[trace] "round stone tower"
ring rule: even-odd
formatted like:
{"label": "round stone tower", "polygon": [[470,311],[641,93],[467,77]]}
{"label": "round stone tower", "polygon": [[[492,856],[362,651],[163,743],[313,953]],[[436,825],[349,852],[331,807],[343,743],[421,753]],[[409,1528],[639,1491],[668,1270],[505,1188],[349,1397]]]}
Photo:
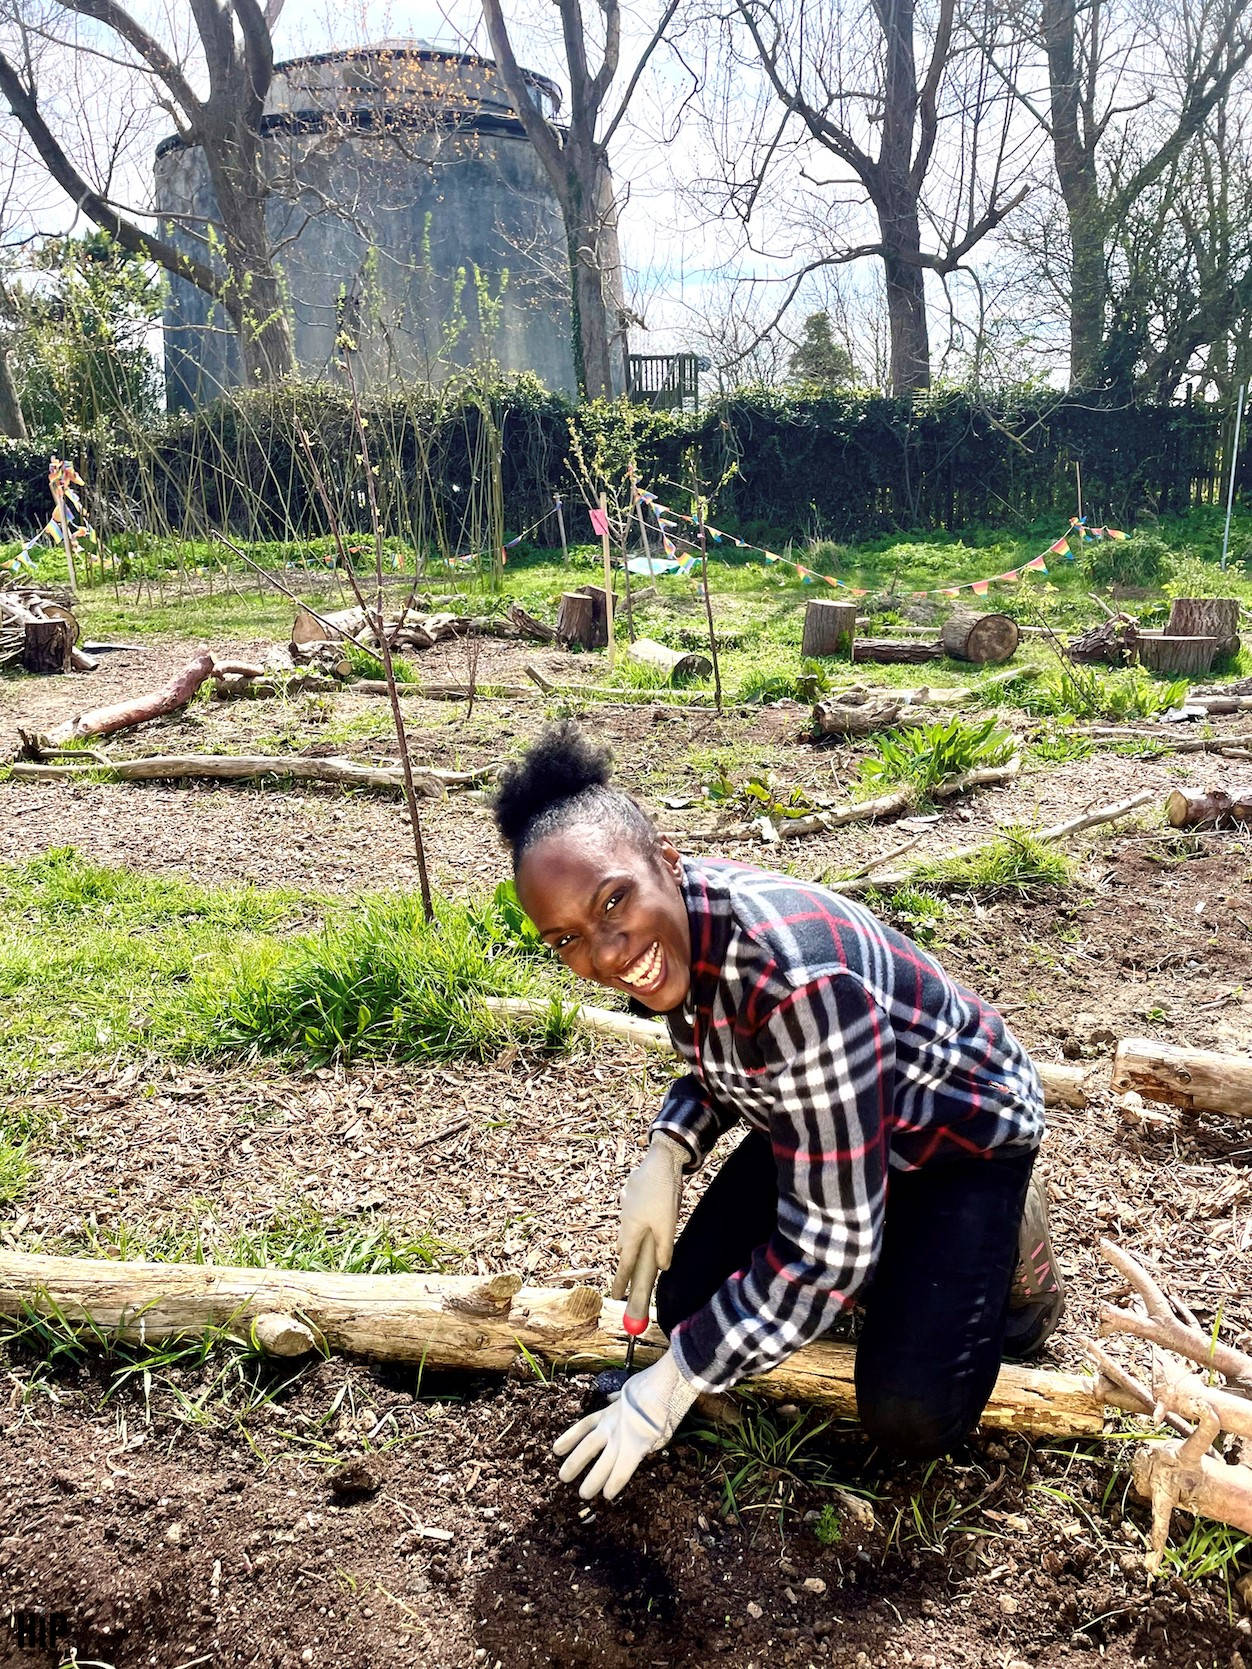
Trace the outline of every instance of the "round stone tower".
{"label": "round stone tower", "polygon": [[[263,120],[264,152],[272,188],[266,215],[291,310],[296,360],[305,376],[334,375],[341,330],[357,342],[360,379],[372,390],[415,379],[443,380],[450,368],[490,360],[506,371],[531,370],[550,388],[574,391],[566,238],[557,201],[492,61],[399,41],[278,64]],[[167,395],[172,409],[200,405],[241,381],[238,344],[222,307],[186,281],[171,277],[164,319]],[[201,148],[172,136],[157,148],[155,167],[157,212],[217,219],[217,205]],[[542,75],[525,71],[532,98],[551,116],[559,107],[559,89]],[[162,220],[169,242],[203,257],[203,246],[174,220]]]}

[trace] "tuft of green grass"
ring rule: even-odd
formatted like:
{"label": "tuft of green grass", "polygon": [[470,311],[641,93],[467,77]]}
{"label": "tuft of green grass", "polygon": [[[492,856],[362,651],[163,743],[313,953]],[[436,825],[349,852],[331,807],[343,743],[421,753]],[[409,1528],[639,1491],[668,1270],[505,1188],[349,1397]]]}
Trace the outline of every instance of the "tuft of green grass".
{"label": "tuft of green grass", "polygon": [[143,1229],[120,1221],[107,1231],[88,1223],[60,1247],[63,1252],[151,1262],[213,1264],[355,1274],[406,1274],[441,1268],[444,1262],[460,1254],[431,1234],[401,1229],[379,1214],[328,1218],[307,1200],[254,1227],[225,1233],[210,1215],[190,1229],[172,1224]]}
{"label": "tuft of green grass", "polygon": [[733,1426],[696,1426],[691,1433],[692,1438],[712,1452],[716,1473],[721,1482],[724,1512],[731,1517],[741,1517],[749,1511],[777,1512],[781,1523],[792,1509],[798,1489],[844,1487],[819,1439],[832,1425],[831,1419],[817,1419],[809,1410],[784,1418],[774,1405],[746,1397],[741,1401],[739,1422]]}
{"label": "tuft of green grass", "polygon": [[946,722],[900,729],[872,738],[873,754],[861,762],[859,772],[861,786],[874,795],[897,784],[912,788],[919,798],[925,798],[946,779],[972,770],[1004,763],[1016,749],[1012,734],[998,727],[994,716],[973,724],[955,715]]}
{"label": "tuft of green grass", "polygon": [[917,884],[987,892],[1025,892],[1041,886],[1064,886],[1073,880],[1072,862],[1054,846],[1037,838],[1026,829],[1005,828],[1000,836],[976,852],[967,856],[936,861],[919,866],[914,878]]}
{"label": "tuft of green grass", "polygon": [[1164,1573],[1175,1575],[1189,1585],[1215,1576],[1224,1584],[1229,1612],[1234,1613],[1233,1588],[1252,1552],[1252,1537],[1227,1524],[1196,1517],[1192,1522],[1186,1539],[1179,1544],[1166,1544],[1162,1568]]}
{"label": "tuft of green grass", "polygon": [[0,1127],[0,1206],[9,1205],[18,1199],[27,1186],[35,1168],[27,1156],[26,1143],[10,1143],[4,1139],[3,1127]]}
{"label": "tuft of green grass", "polygon": [[905,883],[886,893],[872,890],[866,894],[865,901],[868,907],[924,948],[934,945],[947,912],[947,905],[936,893],[911,883]]}
{"label": "tuft of green grass", "polygon": [[[475,998],[483,994],[552,998],[557,980],[567,984],[553,962],[546,978],[535,955],[519,951],[503,929],[493,936],[484,914],[463,904],[439,901],[437,922],[425,923],[419,900],[399,894],[362,899],[333,913],[319,934],[255,942],[225,972],[197,980],[187,993],[187,1006],[206,1046],[348,1059],[359,1056],[406,1058],[486,1058],[499,1044],[499,1025]],[[555,1002],[547,1042],[564,1043],[570,1029]]]}

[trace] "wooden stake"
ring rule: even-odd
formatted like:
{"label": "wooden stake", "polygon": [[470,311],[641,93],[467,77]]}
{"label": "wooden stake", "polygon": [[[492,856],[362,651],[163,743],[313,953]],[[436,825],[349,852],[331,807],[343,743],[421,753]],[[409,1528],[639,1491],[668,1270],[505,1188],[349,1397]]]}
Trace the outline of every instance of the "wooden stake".
{"label": "wooden stake", "polygon": [[610,540],[607,515],[607,495],[603,491],[598,495],[603,530],[601,534],[607,633],[607,662],[610,673],[614,670],[615,660],[613,596],[613,580],[611,568]]}
{"label": "wooden stake", "polygon": [[63,489],[58,486],[53,488],[54,504],[59,514],[58,518],[67,565],[68,580],[71,589],[76,590],[77,585],[71,537],[67,517]]}
{"label": "wooden stake", "polygon": [[564,563],[568,566],[569,556],[563,512],[562,499],[560,493],[554,493],[553,496]]}

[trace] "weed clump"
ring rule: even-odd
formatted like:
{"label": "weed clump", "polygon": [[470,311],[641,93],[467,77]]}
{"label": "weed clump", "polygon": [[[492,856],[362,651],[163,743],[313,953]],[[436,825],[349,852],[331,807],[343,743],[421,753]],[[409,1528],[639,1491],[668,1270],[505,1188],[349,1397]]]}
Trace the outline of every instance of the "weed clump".
{"label": "weed clump", "polygon": [[898,783],[912,788],[921,799],[929,796],[943,781],[975,769],[1004,764],[1012,755],[1016,744],[1010,733],[998,727],[993,717],[974,725],[955,716],[947,722],[899,729],[873,739],[874,754],[860,763],[860,783],[869,793],[878,793]]}
{"label": "weed clump", "polygon": [[964,856],[937,860],[919,867],[915,876],[916,883],[982,892],[1024,893],[1042,886],[1062,886],[1074,879],[1072,862],[1054,846],[1023,829],[1005,828],[1000,837],[973,853]]}

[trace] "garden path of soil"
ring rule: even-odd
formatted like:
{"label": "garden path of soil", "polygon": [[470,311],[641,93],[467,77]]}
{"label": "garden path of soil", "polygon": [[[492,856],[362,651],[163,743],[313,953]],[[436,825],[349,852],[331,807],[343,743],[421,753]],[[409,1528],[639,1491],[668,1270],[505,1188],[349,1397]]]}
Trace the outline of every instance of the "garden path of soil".
{"label": "garden path of soil", "polygon": [[[852,1669],[1066,1669],[1090,1663],[1236,1669],[1252,1659],[1249,1619],[1217,1583],[1146,1582],[1141,1565],[1145,1512],[1125,1500],[1116,1447],[985,1440],[930,1473],[882,1464],[853,1432],[822,1437],[832,1478],[876,1493],[872,1530],[841,1512],[842,1540],[823,1545],[814,1518],[831,1496],[811,1477],[780,1507],[778,1472],[740,1486],[740,1518],[722,1512],[734,1441],[683,1441],[643,1471],[619,1504],[589,1508],[556,1479],[549,1444],[590,1395],[586,1379],[455,1382],[328,1360],[235,1421],[212,1393],[198,1422],[187,1414],[222,1366],[218,1358],[106,1394],[107,1368],[63,1362],[48,1372],[15,1346],[0,1367],[0,1667],[23,1669],[58,1659],[16,1648],[3,1609],[61,1612],[79,1659],[115,1665],[430,1666],[434,1669],[701,1664],[715,1655],[737,1668],[830,1663]],[[524,1270],[536,1283],[602,1277],[611,1268],[618,1193],[667,1073],[614,1045],[551,1060],[520,1040],[487,1066],[215,1069],[149,1061],[46,1075],[21,1090],[23,1107],[44,1122],[36,1178],[0,1238],[27,1251],[86,1239],[116,1254],[128,1227],[225,1238],[308,1200],[327,1216],[390,1222],[444,1240],[449,1268]],[[954,910],[940,955],[955,974],[1002,1005],[1024,1040],[1043,1057],[1106,1058],[1115,1032],[1246,1050],[1252,917],[1246,844],[1232,834],[1177,838],[1132,823],[1086,841],[1081,887]],[[1140,1131],[1107,1101],[1084,1113],[1056,1110],[1045,1149],[1058,1246],[1072,1296],[1049,1362],[1076,1367],[1098,1305],[1113,1294],[1095,1243],[1110,1232],[1155,1264],[1169,1289],[1233,1337],[1252,1326],[1252,1133],[1245,1122],[1164,1114],[1160,1128]],[[0,860],[70,843],[91,857],[218,882],[242,877],[329,893],[413,882],[398,806],[334,793],[0,784]],[[796,746],[800,708],[722,719],[595,708],[595,724],[650,800],[682,797],[723,749],[739,776],[752,762],[827,792],[848,757]],[[928,849],[967,843],[1009,818],[1050,820],[1146,786],[1211,775],[1204,761],[1152,762],[1104,754],[1024,779],[945,818]],[[157,683],[186,658],[187,645],[167,645],[107,663],[91,680],[0,681],[0,725],[42,728],[80,707]],[[200,705],[133,740],[131,750],[215,748],[282,730],[294,747],[317,747],[319,704],[240,703]],[[411,722],[420,759],[473,764],[519,749],[544,717],[538,701],[463,709],[416,703]],[[423,815],[438,885],[454,892],[504,872],[484,806],[453,797]],[[897,843],[891,828],[846,830],[780,854],[814,876]],[[332,722],[365,715],[366,731],[341,749],[360,758],[390,753],[386,705],[336,695]],[[517,649],[489,644],[479,676],[516,676]],[[708,841],[698,847],[773,863],[780,851]],[[663,808],[673,821],[711,827],[710,813]]]}

